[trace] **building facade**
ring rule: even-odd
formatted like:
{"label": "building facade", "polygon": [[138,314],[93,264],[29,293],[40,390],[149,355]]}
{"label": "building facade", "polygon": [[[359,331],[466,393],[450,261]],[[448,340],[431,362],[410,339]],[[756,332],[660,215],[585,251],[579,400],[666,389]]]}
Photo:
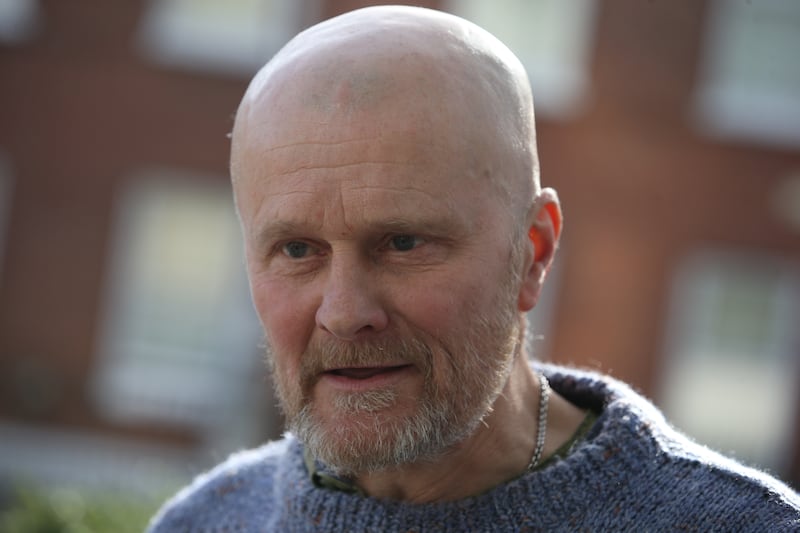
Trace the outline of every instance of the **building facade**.
{"label": "building facade", "polygon": [[[176,484],[229,451],[279,435],[280,422],[261,360],[261,338],[249,300],[227,171],[230,127],[239,100],[255,70],[297,31],[320,20],[368,3],[350,0],[128,1],[124,2],[15,0],[0,9],[0,484],[22,479],[149,490],[153,483]],[[564,242],[544,298],[532,319],[534,354],[548,360],[600,369],[632,383],[666,410],[675,423],[703,442],[764,468],[800,487],[800,66],[800,8],[795,2],[637,1],[440,0],[419,3],[465,16],[499,35],[526,64],[535,90],[543,183],[558,190],[565,212]]]}

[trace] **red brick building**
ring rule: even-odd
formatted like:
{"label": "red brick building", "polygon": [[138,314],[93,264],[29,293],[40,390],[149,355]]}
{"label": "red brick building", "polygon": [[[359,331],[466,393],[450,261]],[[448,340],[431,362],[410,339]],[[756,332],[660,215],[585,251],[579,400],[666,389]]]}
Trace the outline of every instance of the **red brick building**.
{"label": "red brick building", "polygon": [[[0,13],[0,484],[19,478],[147,489],[155,483],[176,483],[228,451],[277,435],[280,425],[260,358],[260,337],[249,302],[227,179],[228,138],[234,111],[250,77],[291,35],[310,24],[368,2],[265,0],[230,2],[54,0],[16,0]],[[796,486],[800,485],[800,118],[800,7],[794,2],[639,1],[635,0],[562,2],[443,0],[420,3],[472,18],[507,42],[529,68],[536,98],[543,181],[558,190],[565,210],[564,242],[547,293],[533,321],[536,354],[551,360],[603,369],[635,385],[662,406],[676,422],[700,440],[768,468]]]}

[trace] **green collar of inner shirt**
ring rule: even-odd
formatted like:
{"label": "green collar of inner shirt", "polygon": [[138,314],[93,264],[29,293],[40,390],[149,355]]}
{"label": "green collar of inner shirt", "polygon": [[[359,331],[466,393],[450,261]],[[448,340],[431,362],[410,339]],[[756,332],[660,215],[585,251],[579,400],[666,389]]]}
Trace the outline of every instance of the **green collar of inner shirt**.
{"label": "green collar of inner shirt", "polygon": [[[307,449],[303,449],[304,461],[312,482],[316,487],[365,496],[364,492],[358,487],[352,479],[341,477],[325,470],[323,465],[313,458]],[[590,409],[581,424],[569,440],[561,446],[545,460],[540,463],[533,471],[538,471],[547,467],[551,464],[567,457],[585,437],[599,416]]]}

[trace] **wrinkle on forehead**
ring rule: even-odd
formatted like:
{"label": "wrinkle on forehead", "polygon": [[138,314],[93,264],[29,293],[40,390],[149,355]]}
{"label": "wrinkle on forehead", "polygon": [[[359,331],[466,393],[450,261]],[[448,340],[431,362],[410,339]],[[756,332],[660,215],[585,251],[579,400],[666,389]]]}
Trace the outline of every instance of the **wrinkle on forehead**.
{"label": "wrinkle on forehead", "polygon": [[307,170],[334,170],[360,166],[409,167],[416,167],[421,170],[442,167],[440,172],[448,171],[446,161],[450,156],[456,157],[444,143],[409,140],[402,137],[393,136],[375,144],[375,139],[362,138],[322,141],[303,141],[266,147],[258,146],[251,147],[250,159],[260,162],[256,168],[244,168],[241,172],[257,179],[266,179],[289,176]]}
{"label": "wrinkle on forehead", "polygon": [[[326,138],[328,139],[299,140],[282,144],[272,145],[268,144],[263,146],[257,143],[249,143],[249,149],[264,158],[278,158],[306,152],[305,148],[314,149],[318,153],[321,149],[336,148],[346,148],[353,145],[361,145],[369,151],[375,148],[369,145],[375,142],[375,137],[354,138],[340,139]],[[385,139],[386,144],[392,144],[403,152],[422,148],[429,150],[433,148],[447,149],[446,144],[433,141],[419,141],[396,137],[391,139]],[[343,151],[335,150],[337,155]]]}
{"label": "wrinkle on forehead", "polygon": [[390,165],[401,165],[405,166],[409,163],[402,163],[394,161],[366,160],[361,160],[350,162],[337,164],[321,165],[316,163],[302,164],[277,173],[272,173],[270,177],[276,177],[289,176],[300,172],[317,170],[321,171],[342,169],[350,167],[354,167],[364,165],[379,165],[383,166]]}

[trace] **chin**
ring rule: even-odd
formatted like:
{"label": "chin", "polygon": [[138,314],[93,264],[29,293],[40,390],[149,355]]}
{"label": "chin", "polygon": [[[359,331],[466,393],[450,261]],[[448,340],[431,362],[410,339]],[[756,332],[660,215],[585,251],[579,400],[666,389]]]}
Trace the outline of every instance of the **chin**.
{"label": "chin", "polygon": [[290,429],[318,460],[341,475],[354,475],[381,471],[412,463],[434,459],[446,451],[452,443],[444,441],[445,434],[440,430],[446,418],[443,413],[433,413],[428,409],[418,405],[413,408],[401,405],[395,405],[371,411],[323,413],[307,406],[291,422]]}

